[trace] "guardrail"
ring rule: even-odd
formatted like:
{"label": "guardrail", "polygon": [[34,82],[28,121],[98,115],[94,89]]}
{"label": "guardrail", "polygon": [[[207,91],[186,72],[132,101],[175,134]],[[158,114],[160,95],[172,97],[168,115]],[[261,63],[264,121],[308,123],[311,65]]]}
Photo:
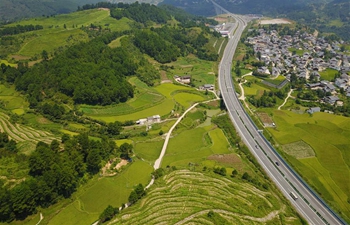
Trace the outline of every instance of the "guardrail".
{"label": "guardrail", "polygon": [[[319,197],[317,193],[303,180],[300,176],[282,157],[261,132],[258,132],[258,128],[255,124],[254,122],[244,108],[241,102],[241,101],[238,100],[240,107],[252,124],[258,133],[263,139],[264,141],[270,148],[279,159],[287,168],[309,191],[318,201],[322,203],[322,205],[326,207],[343,225],[347,225],[347,224],[337,213],[333,211],[321,197]],[[315,213],[323,220],[325,219],[319,213]],[[233,91],[235,91],[232,79],[231,78],[232,87]],[[252,135],[250,131],[248,132]],[[244,124],[243,119],[242,122]],[[327,222],[329,225],[328,221]]]}
{"label": "guardrail", "polygon": [[[261,132],[257,131],[259,130],[248,113],[247,113],[242,104],[237,97],[236,95],[235,97],[239,103],[240,107],[240,108],[245,114],[249,120],[260,136],[269,147],[279,159],[286,167],[301,183],[324,207],[328,209],[331,214],[338,219],[338,221],[342,223],[343,225],[347,225],[347,224],[337,213],[333,211],[321,197],[305,182],[293,168],[289,166],[289,165],[276,150]],[[330,223],[324,219],[322,215],[318,212],[316,211],[317,216],[319,216],[326,224]],[[235,90],[233,83],[232,77],[230,77],[231,84],[233,92],[236,93]],[[231,66],[229,66],[230,75],[231,73]],[[311,205],[309,206],[315,211],[313,206]],[[250,135],[252,135],[249,130],[250,129],[246,129],[249,131]],[[241,122],[246,126],[243,121]],[[221,61],[220,63],[220,68],[221,66]]]}

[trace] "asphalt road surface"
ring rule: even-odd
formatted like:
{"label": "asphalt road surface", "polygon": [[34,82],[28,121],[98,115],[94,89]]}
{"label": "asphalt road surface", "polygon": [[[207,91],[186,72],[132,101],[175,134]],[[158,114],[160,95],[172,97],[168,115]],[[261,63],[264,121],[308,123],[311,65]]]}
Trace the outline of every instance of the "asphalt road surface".
{"label": "asphalt road surface", "polygon": [[[236,22],[230,31],[235,33],[230,35],[230,39],[226,47],[221,61],[219,67],[219,87],[229,115],[237,131],[240,135],[242,139],[256,158],[268,175],[282,192],[291,202],[297,210],[309,223],[314,225],[325,224],[335,225],[340,224],[347,224],[341,218],[332,211],[329,208],[310,188],[290,167],[277,153],[270,144],[262,135],[245,111],[238,99],[237,95],[232,82],[231,73],[231,62],[239,40],[242,33],[249,19],[243,16],[235,15],[230,13],[230,15],[236,19]],[[297,196],[297,199],[292,198],[291,191]],[[216,8],[220,6],[213,2]],[[226,10],[221,7],[222,11]]]}

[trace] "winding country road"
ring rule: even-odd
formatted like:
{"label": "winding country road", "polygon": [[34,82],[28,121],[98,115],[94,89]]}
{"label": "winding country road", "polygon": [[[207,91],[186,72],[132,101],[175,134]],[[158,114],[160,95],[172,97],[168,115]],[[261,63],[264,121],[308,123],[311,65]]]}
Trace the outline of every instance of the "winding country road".
{"label": "winding country road", "polygon": [[282,106],[283,107],[285,105],[288,99],[291,95],[293,91],[293,89],[290,89],[290,90],[287,95],[287,96],[284,101],[278,108],[278,110],[280,110]]}

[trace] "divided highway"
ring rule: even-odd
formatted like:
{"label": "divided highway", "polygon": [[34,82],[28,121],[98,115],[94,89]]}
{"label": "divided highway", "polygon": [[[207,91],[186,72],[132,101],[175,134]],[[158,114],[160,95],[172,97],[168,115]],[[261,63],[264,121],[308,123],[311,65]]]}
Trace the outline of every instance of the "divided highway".
{"label": "divided highway", "polygon": [[[289,166],[274,149],[259,131],[248,115],[238,99],[233,83],[231,75],[231,62],[241,35],[248,21],[245,17],[232,14],[214,2],[214,5],[235,18],[236,22],[231,31],[233,32],[226,47],[221,61],[219,67],[219,87],[229,115],[237,131],[240,135],[242,139],[264,169],[268,175],[282,192],[291,202],[302,216],[311,224],[317,225],[324,224],[334,225],[341,224],[347,224],[325,204],[321,198],[316,195],[311,189]],[[296,197],[293,198],[291,193],[295,193]]]}

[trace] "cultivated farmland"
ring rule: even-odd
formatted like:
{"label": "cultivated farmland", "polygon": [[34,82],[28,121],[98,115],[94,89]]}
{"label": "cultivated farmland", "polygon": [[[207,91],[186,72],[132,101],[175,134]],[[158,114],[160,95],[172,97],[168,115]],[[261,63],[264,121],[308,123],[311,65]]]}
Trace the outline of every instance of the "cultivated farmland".
{"label": "cultivated farmland", "polygon": [[[275,110],[273,112],[276,128],[267,128],[274,138],[288,154],[283,154],[293,166],[319,193],[324,198],[334,207],[339,210],[345,219],[349,219],[350,211],[350,207],[348,200],[350,197],[350,156],[349,152],[350,140],[350,120],[349,118],[326,113],[314,113],[312,117],[307,114],[297,114],[290,111],[281,111]],[[296,146],[297,142],[304,142],[304,144]],[[299,156],[303,156],[301,160]]]}
{"label": "cultivated farmland", "polygon": [[45,143],[50,144],[53,140],[57,139],[57,137],[50,133],[46,131],[39,130],[23,125],[18,124],[14,124],[9,121],[10,117],[3,113],[0,113],[0,131],[2,132],[6,132],[9,136],[9,138],[15,140],[18,144],[20,151],[23,151],[23,153],[28,154],[33,150],[35,149],[35,146],[37,142],[41,141]]}
{"label": "cultivated farmland", "polygon": [[87,27],[91,25],[100,26],[104,29],[107,28],[113,31],[121,31],[130,29],[130,20],[126,18],[119,20],[115,20],[109,16],[109,11],[96,9],[91,9],[93,10],[80,11],[68,14],[55,15],[48,18],[46,17],[35,18],[21,21],[11,24],[11,26],[18,25],[42,25],[44,29],[17,35],[15,36],[21,38],[21,45],[18,51],[14,52],[10,52],[13,54],[10,60],[18,58],[23,58],[23,56],[27,56],[29,58],[34,56],[38,57],[44,49],[45,50],[50,53],[52,53],[59,48],[71,46],[82,41],[88,41],[89,39],[88,34],[81,30],[82,27]]}
{"label": "cultivated farmland", "polygon": [[275,194],[271,191],[263,191],[256,188],[250,184],[238,180],[233,181],[223,177],[186,170],[177,170],[159,179],[154,189],[153,188],[147,193],[146,197],[134,206],[123,211],[111,224],[212,224],[216,223],[208,213],[211,211],[223,221],[228,224],[301,224],[295,213]]}
{"label": "cultivated farmland", "polygon": [[109,205],[113,205],[114,207],[118,207],[127,202],[127,199],[134,186],[140,183],[146,185],[151,178],[152,167],[148,163],[140,161],[135,161],[117,176],[100,178],[96,177],[90,181],[81,188],[72,197],[72,202],[67,202],[65,207],[55,205],[56,209],[44,209],[43,212],[45,218],[43,222],[55,225],[64,224],[91,224],[97,220],[101,212],[105,208]]}

